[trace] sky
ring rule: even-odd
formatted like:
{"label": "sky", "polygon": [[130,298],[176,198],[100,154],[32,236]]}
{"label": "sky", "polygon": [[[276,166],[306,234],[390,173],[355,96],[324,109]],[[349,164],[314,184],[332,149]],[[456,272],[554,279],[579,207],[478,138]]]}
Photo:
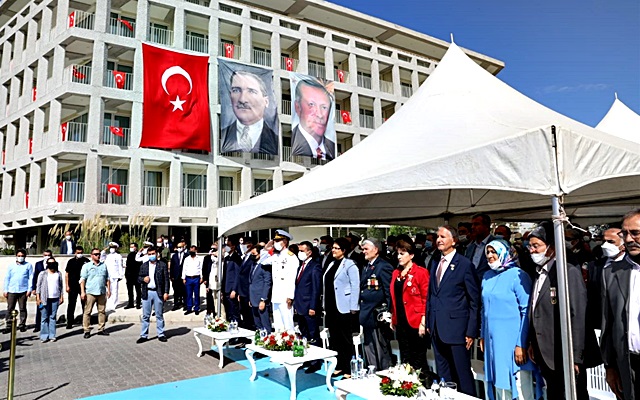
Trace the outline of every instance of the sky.
{"label": "sky", "polygon": [[591,126],[596,126],[612,105],[616,91],[619,99],[640,115],[640,0],[540,0],[532,1],[510,0],[397,0],[392,1],[370,0],[329,0],[334,3],[371,15],[449,42],[451,32],[459,46],[499,59],[505,63],[505,67],[497,76],[503,81],[534,100],[558,112]]}

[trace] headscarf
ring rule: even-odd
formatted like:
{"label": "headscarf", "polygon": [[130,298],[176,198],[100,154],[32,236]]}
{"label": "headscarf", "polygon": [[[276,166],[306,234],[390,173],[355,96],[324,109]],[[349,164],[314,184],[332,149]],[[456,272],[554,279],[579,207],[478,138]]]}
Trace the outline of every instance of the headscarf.
{"label": "headscarf", "polygon": [[519,266],[518,255],[515,249],[506,241],[502,239],[494,239],[485,246],[485,255],[486,255],[488,247],[492,247],[496,252],[501,266],[498,270],[499,271]]}

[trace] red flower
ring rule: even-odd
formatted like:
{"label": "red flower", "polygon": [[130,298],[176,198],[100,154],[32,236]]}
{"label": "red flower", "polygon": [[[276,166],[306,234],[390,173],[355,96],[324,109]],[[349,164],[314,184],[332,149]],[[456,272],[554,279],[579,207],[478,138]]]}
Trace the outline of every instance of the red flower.
{"label": "red flower", "polygon": [[411,390],[413,386],[414,385],[410,382],[403,382],[402,386],[402,389],[407,390]]}
{"label": "red flower", "polygon": [[293,347],[293,343],[292,341],[288,341],[286,342],[287,346],[291,347],[292,345]]}
{"label": "red flower", "polygon": [[390,378],[386,377],[383,377],[381,383],[383,384],[387,384],[391,383],[391,382]]}

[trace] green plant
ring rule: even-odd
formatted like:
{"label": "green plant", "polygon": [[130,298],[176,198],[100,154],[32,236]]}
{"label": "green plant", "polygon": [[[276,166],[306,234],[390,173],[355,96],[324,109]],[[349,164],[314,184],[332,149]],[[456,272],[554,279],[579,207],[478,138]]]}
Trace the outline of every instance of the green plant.
{"label": "green plant", "polygon": [[77,226],[74,232],[80,231],[77,243],[87,249],[98,248],[103,249],[111,239],[116,229],[120,227],[120,223],[110,223],[107,218],[97,213],[93,218],[82,220],[80,224]]}
{"label": "green plant", "polygon": [[392,235],[396,236],[400,234],[407,234],[411,236],[415,236],[414,235],[419,232],[424,232],[423,228],[408,226],[404,226],[392,225],[389,230],[389,234]]}
{"label": "green plant", "polygon": [[50,228],[48,232],[48,239],[46,248],[51,249],[59,248],[61,240],[63,239],[67,231],[72,231],[70,224],[67,223],[63,226],[57,224]]}
{"label": "green plant", "polygon": [[5,255],[14,255],[16,251],[15,248],[11,247],[7,247],[0,250],[0,254]]}

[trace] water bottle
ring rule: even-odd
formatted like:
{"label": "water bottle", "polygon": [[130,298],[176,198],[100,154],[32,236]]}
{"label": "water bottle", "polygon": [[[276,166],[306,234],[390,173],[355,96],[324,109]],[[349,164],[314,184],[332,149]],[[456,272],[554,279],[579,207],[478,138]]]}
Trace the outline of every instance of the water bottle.
{"label": "water bottle", "polygon": [[364,376],[363,372],[365,372],[364,367],[364,363],[362,357],[359,355],[358,355],[356,361],[357,359],[357,368],[358,378],[364,378]]}
{"label": "water bottle", "polygon": [[446,391],[442,389],[445,389],[445,379],[442,377],[439,384],[439,393],[444,394]]}
{"label": "water bottle", "polygon": [[352,359],[350,363],[351,367],[351,378],[353,379],[357,379],[358,377],[358,362],[355,357],[356,356],[352,356]]}
{"label": "water bottle", "polygon": [[438,394],[440,385],[439,387],[437,380],[434,380],[431,386],[431,391],[434,395]]}

